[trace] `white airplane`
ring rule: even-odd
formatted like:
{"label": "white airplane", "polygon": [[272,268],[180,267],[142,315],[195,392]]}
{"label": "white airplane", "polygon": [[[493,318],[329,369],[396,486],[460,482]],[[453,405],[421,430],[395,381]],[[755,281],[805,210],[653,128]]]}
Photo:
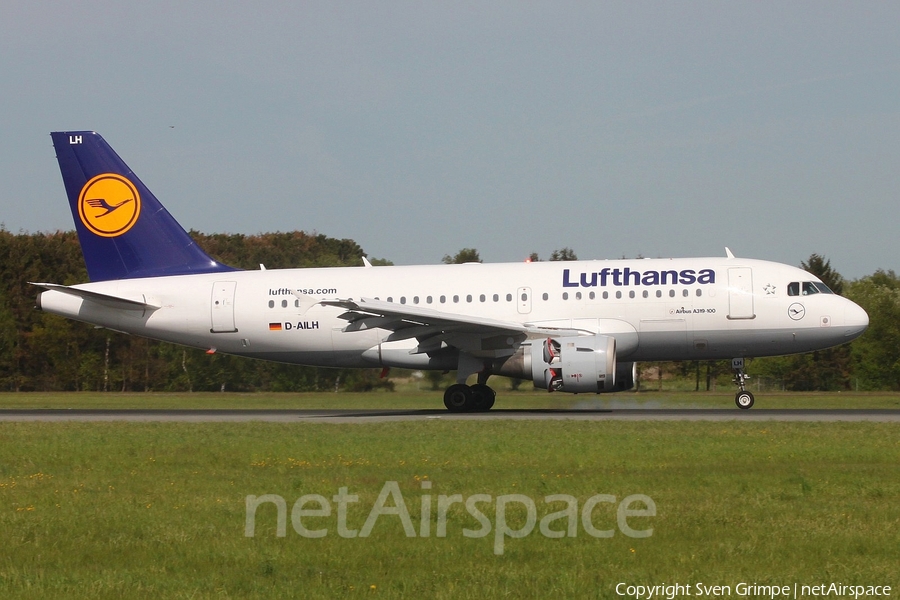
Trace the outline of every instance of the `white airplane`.
{"label": "white airplane", "polygon": [[[40,282],[39,309],[118,331],[216,352],[310,366],[455,370],[458,380],[443,395],[449,411],[490,410],[496,394],[486,383],[491,374],[533,380],[535,388],[570,393],[599,393],[629,389],[634,385],[636,361],[734,359],[737,407],[750,409],[755,399],[745,388],[744,358],[802,353],[846,343],[864,333],[869,317],[856,303],[835,294],[815,276],[789,265],[738,258],[726,249],[726,257],[374,267],[363,257],[361,267],[243,271],[219,263],[203,252],[97,132],[81,131],[51,133],[91,283],[69,286]],[[465,384],[471,375],[477,375],[476,385]]]}

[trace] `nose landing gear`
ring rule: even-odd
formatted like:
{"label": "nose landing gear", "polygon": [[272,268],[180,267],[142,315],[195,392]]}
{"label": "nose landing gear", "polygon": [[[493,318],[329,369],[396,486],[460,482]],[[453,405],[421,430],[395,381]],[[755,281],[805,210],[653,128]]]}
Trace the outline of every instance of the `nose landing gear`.
{"label": "nose landing gear", "polygon": [[753,394],[745,389],[745,382],[749,379],[744,370],[744,358],[734,358],[732,361],[732,368],[735,373],[733,381],[738,385],[740,389],[735,396],[735,402],[738,408],[744,410],[750,409],[754,403],[754,398]]}

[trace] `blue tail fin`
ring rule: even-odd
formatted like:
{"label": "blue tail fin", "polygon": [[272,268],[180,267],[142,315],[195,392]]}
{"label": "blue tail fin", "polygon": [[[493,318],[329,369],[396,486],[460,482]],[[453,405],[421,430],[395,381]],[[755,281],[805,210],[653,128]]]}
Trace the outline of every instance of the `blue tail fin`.
{"label": "blue tail fin", "polygon": [[132,278],[233,271],[232,267],[216,262],[199,247],[98,133],[87,131],[51,133],[52,138],[90,279],[96,281]]}

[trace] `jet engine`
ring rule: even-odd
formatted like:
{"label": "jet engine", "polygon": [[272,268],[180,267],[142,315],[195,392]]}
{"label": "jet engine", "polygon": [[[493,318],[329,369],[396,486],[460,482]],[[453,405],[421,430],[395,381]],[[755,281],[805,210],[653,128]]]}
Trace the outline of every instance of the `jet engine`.
{"label": "jet engine", "polygon": [[616,338],[602,335],[593,336],[550,338],[541,341],[535,340],[531,347],[531,367],[534,386],[551,391],[560,391],[572,393],[580,393],[584,392],[597,393],[617,391],[616,384]]}

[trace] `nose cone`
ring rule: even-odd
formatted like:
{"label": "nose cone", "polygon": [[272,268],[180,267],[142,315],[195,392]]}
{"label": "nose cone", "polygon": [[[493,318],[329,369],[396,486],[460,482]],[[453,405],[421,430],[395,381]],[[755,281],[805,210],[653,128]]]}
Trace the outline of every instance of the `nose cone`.
{"label": "nose cone", "polygon": [[860,336],[865,331],[869,324],[869,317],[865,310],[853,302],[847,300],[844,313],[844,322],[845,336],[848,341]]}

